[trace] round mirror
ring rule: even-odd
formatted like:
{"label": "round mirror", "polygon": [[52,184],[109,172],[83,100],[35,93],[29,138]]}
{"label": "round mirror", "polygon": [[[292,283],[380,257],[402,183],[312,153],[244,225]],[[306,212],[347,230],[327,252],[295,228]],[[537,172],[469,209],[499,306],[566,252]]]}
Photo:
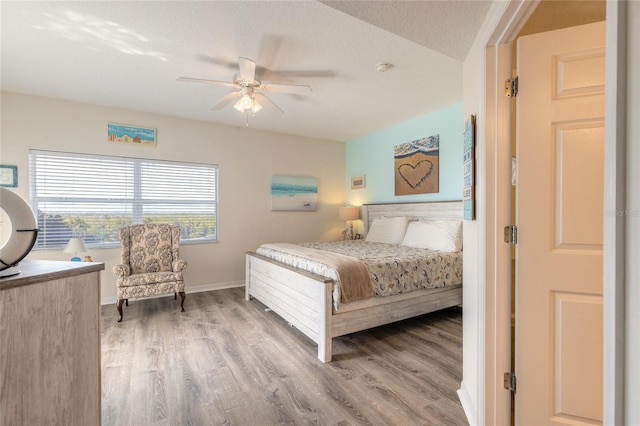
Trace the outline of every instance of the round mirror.
{"label": "round mirror", "polygon": [[8,220],[10,224],[2,223],[2,234],[8,233],[8,238],[3,237],[1,240],[3,244],[0,248],[0,277],[17,274],[21,271],[13,269],[32,249],[37,237],[37,229],[36,218],[27,202],[18,195],[7,188],[0,187],[0,209],[4,210],[3,220]]}

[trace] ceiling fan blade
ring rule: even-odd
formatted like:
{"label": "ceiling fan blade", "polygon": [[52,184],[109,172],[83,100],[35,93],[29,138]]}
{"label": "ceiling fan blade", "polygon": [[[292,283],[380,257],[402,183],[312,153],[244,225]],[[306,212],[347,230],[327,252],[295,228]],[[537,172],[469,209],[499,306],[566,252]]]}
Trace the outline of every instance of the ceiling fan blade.
{"label": "ceiling fan blade", "polygon": [[223,98],[214,105],[211,108],[212,111],[216,111],[221,109],[223,108],[234,100],[240,97],[241,96],[240,92],[232,92]]}
{"label": "ceiling fan blade", "polygon": [[229,82],[214,80],[194,78],[184,77],[180,77],[175,80],[183,82],[196,83],[216,85],[238,88],[238,87],[235,83]]}
{"label": "ceiling fan blade", "polygon": [[[261,54],[257,59],[258,63],[264,68],[268,68],[274,65],[275,59],[282,53],[281,50],[283,42],[283,36],[271,34],[265,35],[261,38],[258,50]],[[260,67],[257,70],[257,75],[262,77]]]}
{"label": "ceiling fan blade", "polygon": [[276,80],[286,78],[325,78],[336,77],[336,72],[331,70],[273,70],[264,68],[261,74],[262,80]]}
{"label": "ceiling fan blade", "polygon": [[221,59],[206,55],[197,55],[196,58],[199,61],[221,67],[226,68],[235,72],[238,68],[238,64],[235,62],[231,62]]}
{"label": "ceiling fan blade", "polygon": [[255,62],[247,58],[240,57],[239,60],[240,78],[248,82],[252,82],[255,80],[255,76],[256,66]]}
{"label": "ceiling fan blade", "polygon": [[284,111],[279,107],[264,94],[262,93],[256,93],[255,96],[256,97],[260,99],[264,99],[265,100],[277,109],[283,114],[284,114]]}
{"label": "ceiling fan blade", "polygon": [[311,87],[307,85],[281,84],[265,84],[260,86],[260,90],[267,92],[287,93],[294,94],[306,94],[312,91]]}

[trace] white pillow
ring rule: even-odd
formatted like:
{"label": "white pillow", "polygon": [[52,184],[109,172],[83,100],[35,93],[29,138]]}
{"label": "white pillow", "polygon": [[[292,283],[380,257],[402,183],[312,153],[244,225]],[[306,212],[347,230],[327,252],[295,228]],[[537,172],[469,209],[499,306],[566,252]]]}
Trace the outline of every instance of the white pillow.
{"label": "white pillow", "polygon": [[408,221],[407,217],[396,217],[392,218],[380,218],[374,219],[366,236],[366,242],[374,242],[392,244],[400,244],[403,240],[407,226]]}
{"label": "white pillow", "polygon": [[402,245],[418,248],[424,248],[438,251],[449,252],[459,252],[462,248],[462,225],[460,221],[417,221],[409,223]]}

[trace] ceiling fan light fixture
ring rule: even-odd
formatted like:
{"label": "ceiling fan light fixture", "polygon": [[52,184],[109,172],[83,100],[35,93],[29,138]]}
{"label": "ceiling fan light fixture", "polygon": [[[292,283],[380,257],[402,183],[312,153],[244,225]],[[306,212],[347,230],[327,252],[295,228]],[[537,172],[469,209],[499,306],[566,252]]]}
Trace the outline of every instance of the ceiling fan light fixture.
{"label": "ceiling fan light fixture", "polygon": [[241,98],[234,104],[233,108],[242,113],[243,113],[245,109],[243,105],[242,98]]}
{"label": "ceiling fan light fixture", "polygon": [[263,108],[261,104],[255,99],[253,99],[253,104],[251,108],[251,109],[254,114],[259,111]]}
{"label": "ceiling fan light fixture", "polygon": [[238,110],[239,112],[243,113],[247,110],[251,110],[254,114],[263,108],[261,104],[256,100],[253,94],[246,90],[242,95],[240,99],[234,104],[234,109]]}
{"label": "ceiling fan light fixture", "polygon": [[252,96],[249,94],[244,94],[241,99],[243,110],[250,109],[252,108],[253,102]]}
{"label": "ceiling fan light fixture", "polygon": [[243,94],[241,98],[234,104],[234,108],[240,112],[245,112],[245,110],[253,108],[252,107],[253,102],[250,95],[246,94]]}

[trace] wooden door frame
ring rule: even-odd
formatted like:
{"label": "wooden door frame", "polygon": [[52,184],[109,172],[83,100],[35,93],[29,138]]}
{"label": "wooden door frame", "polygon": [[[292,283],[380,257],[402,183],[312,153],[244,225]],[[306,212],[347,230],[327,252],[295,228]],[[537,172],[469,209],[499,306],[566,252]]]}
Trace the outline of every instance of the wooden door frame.
{"label": "wooden door frame", "polygon": [[[479,243],[485,249],[478,254],[480,278],[479,347],[485,350],[479,354],[478,365],[479,385],[484,391],[480,393],[475,421],[479,424],[510,424],[510,395],[502,387],[502,374],[510,369],[511,344],[510,329],[510,304],[511,256],[506,244],[499,238],[503,226],[510,224],[510,168],[511,148],[509,144],[511,116],[510,100],[504,96],[503,82],[511,75],[511,44],[539,1],[511,0],[501,5],[502,11],[495,14],[498,18],[485,26],[479,38],[483,51],[479,63],[481,86],[477,128],[479,140],[479,198],[484,201],[483,213],[479,214]],[[617,214],[625,209],[625,122],[626,62],[625,55],[627,26],[625,1],[607,1],[605,120],[604,251],[603,255],[604,269],[603,285],[604,303],[604,382],[603,424],[624,424],[624,360],[625,216]]]}

